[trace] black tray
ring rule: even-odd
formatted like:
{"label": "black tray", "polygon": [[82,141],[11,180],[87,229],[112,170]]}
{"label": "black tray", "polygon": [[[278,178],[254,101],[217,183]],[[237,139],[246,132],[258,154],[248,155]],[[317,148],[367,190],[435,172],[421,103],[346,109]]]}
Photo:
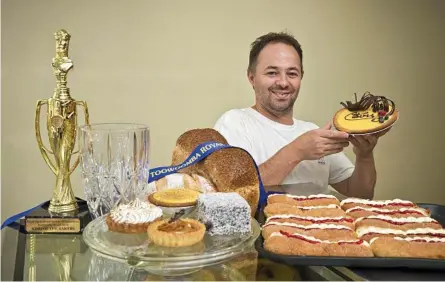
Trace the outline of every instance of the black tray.
{"label": "black tray", "polygon": [[[260,256],[274,261],[293,266],[335,266],[365,268],[398,268],[402,267],[416,269],[445,270],[445,259],[429,259],[407,258],[382,258],[372,257],[368,258],[358,257],[341,257],[303,256],[289,256],[276,254],[269,252],[263,248],[263,238],[261,234],[259,238],[256,242],[256,248]],[[433,204],[427,204],[419,203],[418,206],[429,209],[431,212],[431,217],[435,219],[445,227],[445,206]],[[262,225],[265,223],[264,207],[263,205],[257,215],[258,222]]]}

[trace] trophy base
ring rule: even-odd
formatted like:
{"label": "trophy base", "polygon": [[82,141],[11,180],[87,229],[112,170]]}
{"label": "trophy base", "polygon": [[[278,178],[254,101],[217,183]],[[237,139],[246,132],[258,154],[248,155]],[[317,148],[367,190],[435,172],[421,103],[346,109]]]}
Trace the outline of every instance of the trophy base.
{"label": "trophy base", "polygon": [[81,234],[86,226],[91,220],[87,203],[83,200],[77,199],[78,208],[76,211],[63,213],[55,213],[49,210],[50,203],[48,202],[43,205],[29,214],[24,219],[24,228],[27,234],[45,234],[49,233],[54,234]]}

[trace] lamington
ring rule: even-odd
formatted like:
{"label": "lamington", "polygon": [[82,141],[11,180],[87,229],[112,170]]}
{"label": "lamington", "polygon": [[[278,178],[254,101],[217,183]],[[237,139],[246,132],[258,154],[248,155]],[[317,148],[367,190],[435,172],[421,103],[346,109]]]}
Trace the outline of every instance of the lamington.
{"label": "lamington", "polygon": [[196,212],[198,220],[205,224],[209,235],[232,235],[242,233],[247,233],[251,232],[251,209],[247,201],[236,192],[217,192],[198,195],[197,208]]}

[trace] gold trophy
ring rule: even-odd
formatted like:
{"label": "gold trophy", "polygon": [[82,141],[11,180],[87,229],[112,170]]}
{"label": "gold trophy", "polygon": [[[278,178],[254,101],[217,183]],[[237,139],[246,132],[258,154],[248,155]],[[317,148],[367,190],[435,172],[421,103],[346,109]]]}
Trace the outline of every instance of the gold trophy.
{"label": "gold trophy", "polygon": [[[73,233],[80,232],[83,228],[82,219],[85,215],[79,216],[79,207],[71,185],[70,176],[79,163],[79,156],[78,154],[71,166],[72,157],[79,153],[74,151],[76,141],[77,125],[77,106],[82,106],[85,118],[85,123],[89,125],[89,115],[86,102],[74,100],[70,94],[70,90],[67,86],[67,74],[73,67],[73,62],[68,56],[69,43],[71,36],[66,30],[62,29],[55,33],[56,45],[56,55],[52,62],[53,70],[57,80],[57,84],[52,97],[45,100],[38,100],[36,108],[35,125],[36,137],[40,151],[47,165],[56,176],[56,182],[51,200],[47,209],[41,209],[27,217],[25,226],[28,232],[50,233]],[[40,113],[43,105],[47,106],[46,124],[49,142],[51,150],[43,144],[40,129]],[[53,160],[49,157],[53,154]]]}

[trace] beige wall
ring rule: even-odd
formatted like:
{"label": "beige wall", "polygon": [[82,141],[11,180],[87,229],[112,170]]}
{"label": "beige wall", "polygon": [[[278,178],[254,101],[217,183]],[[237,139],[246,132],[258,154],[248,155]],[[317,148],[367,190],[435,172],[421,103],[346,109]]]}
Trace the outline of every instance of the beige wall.
{"label": "beige wall", "polygon": [[[399,197],[422,202],[433,202],[445,204],[443,126],[440,112],[444,106],[445,40],[445,3],[441,1],[252,1],[44,1],[3,0],[2,5],[2,169],[2,219],[50,198],[55,179],[41,157],[35,140],[33,124],[36,100],[51,97],[55,82],[50,63],[55,51],[53,32],[63,27],[72,34],[70,54],[75,66],[68,83],[74,98],[88,101],[92,122],[138,122],[148,124],[152,130],[152,166],[168,165],[175,140],[185,130],[196,127],[211,127],[221,113],[233,107],[247,107],[253,103],[253,94],[245,75],[250,43],[258,36],[269,31],[288,30],[300,40],[304,49],[305,76],[295,110],[295,117],[325,124],[340,106],[340,101],[350,100],[354,92],[362,93],[366,90],[391,97],[400,109],[401,119],[389,134],[381,140],[375,153],[378,167],[377,199]],[[84,197],[78,169],[72,177],[76,195]],[[347,155],[353,156],[349,148]]]}

